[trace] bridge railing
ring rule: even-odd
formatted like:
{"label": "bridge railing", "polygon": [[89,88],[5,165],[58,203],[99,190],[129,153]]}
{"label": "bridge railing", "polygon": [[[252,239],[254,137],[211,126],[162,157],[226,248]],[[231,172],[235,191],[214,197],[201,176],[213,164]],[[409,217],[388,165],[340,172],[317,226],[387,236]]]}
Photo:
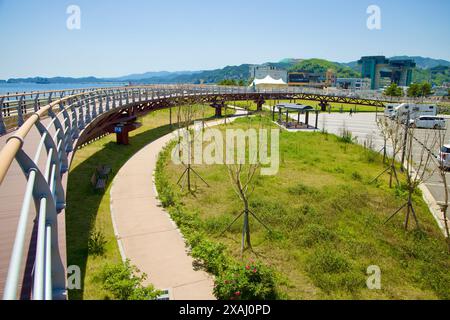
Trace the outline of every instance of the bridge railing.
{"label": "bridge railing", "polygon": [[[4,294],[4,299],[10,300],[17,299],[26,242],[26,234],[31,212],[30,207],[33,201],[37,217],[37,235],[32,288],[32,298],[36,300],[49,299],[63,299],[65,292],[65,267],[61,260],[58,243],[57,216],[65,207],[65,191],[62,184],[62,178],[69,168],[69,155],[73,150],[80,134],[88,124],[103,113],[125,104],[141,100],[150,94],[148,89],[142,90],[138,89],[112,90],[104,90],[90,91],[79,94],[63,97],[51,103],[32,114],[8,140],[6,144],[0,152],[0,185],[15,158],[27,180],[24,196],[7,276]],[[22,147],[30,131],[34,128],[38,130],[41,138],[34,155],[27,154]],[[39,166],[41,155],[45,155],[44,167]],[[45,125],[41,119],[49,117]]]}
{"label": "bridge railing", "polygon": [[107,92],[130,91],[142,99],[146,92],[158,92],[166,95],[188,91],[196,94],[224,94],[228,93],[233,94],[270,93],[299,93],[348,98],[374,100],[381,100],[387,102],[397,103],[406,102],[437,102],[429,99],[391,98],[387,98],[378,92],[370,91],[361,91],[326,89],[321,89],[301,87],[291,87],[272,89],[256,89],[252,87],[240,87],[209,85],[150,85],[146,86],[139,86],[104,88],[93,88],[39,92],[19,93],[0,96],[0,135],[5,134],[9,129],[20,127],[25,121],[29,117],[35,112],[39,111],[42,107],[68,96],[91,93],[99,91]]}

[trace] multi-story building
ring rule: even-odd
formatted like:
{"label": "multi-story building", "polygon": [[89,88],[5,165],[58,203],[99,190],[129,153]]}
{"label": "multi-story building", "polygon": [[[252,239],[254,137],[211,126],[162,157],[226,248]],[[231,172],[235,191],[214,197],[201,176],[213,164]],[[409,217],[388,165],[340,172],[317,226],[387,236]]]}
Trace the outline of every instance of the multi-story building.
{"label": "multi-story building", "polygon": [[413,70],[416,66],[416,63],[411,59],[396,60],[388,59],[384,56],[367,56],[361,58],[358,62],[361,66],[361,78],[371,78],[371,85],[370,89],[375,90],[379,89],[383,78],[388,78],[390,83],[395,83],[400,86],[405,87],[409,86],[412,81],[412,76]]}

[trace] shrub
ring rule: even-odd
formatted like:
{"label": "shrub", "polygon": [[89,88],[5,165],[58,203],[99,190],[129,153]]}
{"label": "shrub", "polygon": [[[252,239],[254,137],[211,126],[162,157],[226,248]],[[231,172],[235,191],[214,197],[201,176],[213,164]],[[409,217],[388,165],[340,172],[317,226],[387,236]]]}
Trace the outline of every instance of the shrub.
{"label": "shrub", "polygon": [[130,265],[130,261],[128,259],[126,262],[115,265],[106,265],[101,272],[98,277],[102,284],[103,288],[111,294],[117,300],[154,300],[163,293],[155,289],[152,285],[146,286],[143,285],[143,281],[145,281],[147,277],[145,273],[139,276],[140,271],[134,266]]}
{"label": "shrub", "polygon": [[104,254],[105,250],[105,246],[107,242],[104,235],[102,231],[98,231],[94,229],[91,233],[88,242],[88,250],[89,254],[96,256],[101,256]]}
{"label": "shrub", "polygon": [[361,174],[355,171],[355,172],[352,173],[352,179],[357,181],[361,181],[362,179],[362,178]]}
{"label": "shrub", "polygon": [[342,128],[341,136],[338,137],[338,140],[343,143],[348,144],[352,144],[356,141],[356,137],[353,137],[353,133],[349,130],[344,128],[343,130]]}
{"label": "shrub", "polygon": [[248,265],[244,266],[237,265],[228,269],[228,270],[215,279],[215,284],[214,293],[217,298],[221,300],[273,300],[277,298],[277,296],[275,281],[275,276],[273,270],[259,263],[250,262]]}
{"label": "shrub", "polygon": [[196,258],[203,266],[205,270],[215,275],[220,274],[227,266],[228,262],[226,258],[224,253],[226,248],[225,245],[218,243],[214,243],[210,241],[203,239],[196,244],[193,248],[191,253],[192,257]]}
{"label": "shrub", "polygon": [[318,273],[340,273],[345,272],[350,270],[350,266],[345,257],[340,254],[334,250],[321,248],[315,251],[309,258],[308,268],[310,272],[317,274]]}

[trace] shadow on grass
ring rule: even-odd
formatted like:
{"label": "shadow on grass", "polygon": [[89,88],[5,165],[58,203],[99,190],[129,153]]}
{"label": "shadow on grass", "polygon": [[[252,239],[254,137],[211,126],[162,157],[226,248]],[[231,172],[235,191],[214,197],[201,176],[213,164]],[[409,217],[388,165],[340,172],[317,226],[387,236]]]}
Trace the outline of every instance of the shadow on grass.
{"label": "shadow on grass", "polygon": [[[107,185],[106,192],[109,192],[108,188],[114,179],[116,174],[125,163],[136,153],[148,144],[173,131],[176,127],[168,125],[151,129],[130,138],[130,145],[126,146],[118,145],[114,142],[109,142],[102,146],[100,150],[85,160],[70,172],[68,183],[67,196],[66,223],[66,232],[67,254],[68,266],[75,265],[80,267],[81,271],[81,288],[85,288],[85,283],[88,254],[88,243],[92,229],[94,229],[97,216],[101,206],[103,197],[108,196],[93,190],[90,180],[98,165],[106,164],[112,167],[112,172],[108,180]],[[84,299],[84,290],[69,290],[69,298],[73,300]],[[77,152],[82,152],[82,149]]]}

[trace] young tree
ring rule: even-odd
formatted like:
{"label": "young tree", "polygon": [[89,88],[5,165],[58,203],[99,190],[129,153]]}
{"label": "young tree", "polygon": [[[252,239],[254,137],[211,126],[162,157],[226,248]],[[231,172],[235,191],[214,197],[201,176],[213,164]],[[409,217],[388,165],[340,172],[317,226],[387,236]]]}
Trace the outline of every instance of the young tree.
{"label": "young tree", "polygon": [[[193,145],[195,138],[193,139],[191,135],[191,131],[194,120],[198,117],[202,107],[191,102],[186,105],[179,105],[177,112],[177,120],[179,125],[178,136],[179,157],[182,163],[186,168],[176,184],[180,185],[182,190],[187,184],[187,189],[190,193],[194,192],[192,185],[192,174],[196,176],[208,186],[209,186],[207,182],[194,170],[192,166],[194,153],[193,152]],[[181,154],[185,151],[185,155]],[[183,142],[183,137],[184,139],[184,145]]]}
{"label": "young tree", "polygon": [[420,185],[432,176],[436,169],[433,163],[433,156],[431,151],[437,146],[436,132],[425,132],[421,140],[418,139],[414,127],[405,125],[406,139],[406,157],[404,165],[406,166],[406,182],[408,195],[407,202],[396,211],[385,223],[389,221],[397,214],[401,211],[406,208],[406,213],[404,225],[405,230],[408,230],[408,227],[411,214],[415,221],[417,228],[420,228],[418,219],[413,204],[413,196]]}
{"label": "young tree", "polygon": [[[449,189],[447,181],[447,171],[444,165],[445,160],[444,156],[440,154],[437,158],[437,170],[439,174],[444,190],[444,201],[440,205],[442,215],[444,224],[444,226],[448,248],[450,254],[450,234],[448,217],[449,201]],[[446,141],[446,130],[438,130],[437,137],[438,143],[438,147],[440,148],[445,145]]]}
{"label": "young tree", "polygon": [[[255,176],[261,167],[261,163],[258,157],[258,150],[254,150],[253,148],[248,148],[249,152],[247,161],[249,163],[243,163],[238,160],[233,164],[228,164],[227,167],[233,189],[243,204],[243,211],[239,214],[222,234],[226,232],[235,224],[237,220],[243,216],[244,220],[241,243],[241,255],[243,255],[246,250],[253,250],[251,241],[250,222],[250,215],[254,218],[266,228],[270,233],[270,230],[250,208],[249,199],[255,188],[254,182]],[[227,146],[227,148],[232,147],[234,148],[234,146]]]}
{"label": "young tree", "polygon": [[418,97],[420,93],[420,84],[414,83],[408,87],[407,94],[408,97]]}
{"label": "young tree", "polygon": [[403,89],[396,84],[397,83],[392,83],[390,86],[385,89],[384,94],[384,95],[392,97],[399,97],[403,96]]}
{"label": "young tree", "polygon": [[399,120],[395,120],[391,121],[386,117],[378,117],[377,120],[377,124],[379,128],[385,142],[385,152],[387,152],[387,141],[389,141],[392,149],[392,152],[388,168],[378,175],[374,180],[375,181],[380,177],[387,172],[389,172],[390,179],[389,182],[389,187],[392,188],[393,186],[393,179],[395,179],[397,186],[400,184],[397,173],[396,165],[396,161],[402,149],[404,138],[404,134],[405,132],[401,123]]}

